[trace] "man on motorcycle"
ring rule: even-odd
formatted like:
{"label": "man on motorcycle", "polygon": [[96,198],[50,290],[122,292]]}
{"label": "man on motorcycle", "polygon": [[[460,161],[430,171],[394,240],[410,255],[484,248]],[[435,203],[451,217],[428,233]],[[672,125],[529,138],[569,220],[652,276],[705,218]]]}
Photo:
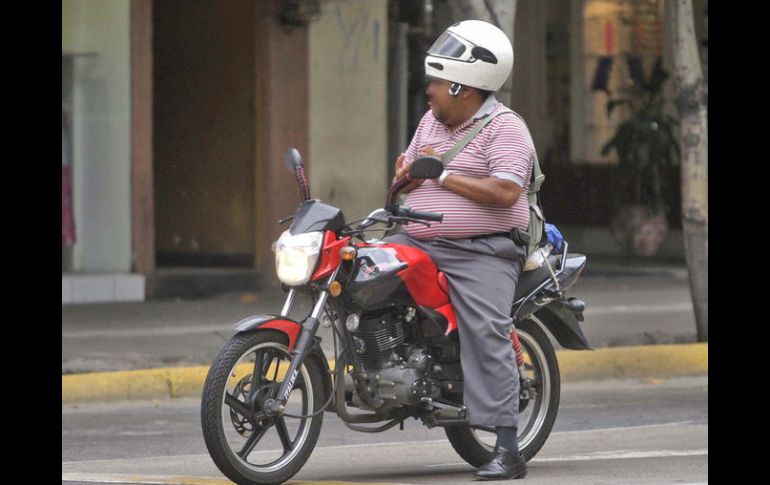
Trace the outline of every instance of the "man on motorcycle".
{"label": "man on motorcycle", "polygon": [[[526,196],[533,166],[534,144],[525,123],[514,114],[505,113],[496,117],[462,150],[448,163],[440,177],[428,180],[416,180],[407,187],[406,205],[417,210],[444,213],[443,222],[424,226],[409,223],[404,233],[387,236],[386,241],[413,246],[426,251],[448,278],[451,300],[458,319],[464,387],[464,401],[470,426],[495,426],[497,437],[493,458],[472,475],[478,479],[523,478],[527,473],[525,460],[519,451],[517,438],[519,391],[519,376],[510,336],[513,326],[511,311],[516,285],[524,263],[526,247],[522,240],[514,241],[517,230],[526,231],[529,223],[529,208]],[[505,33],[491,24],[474,19],[453,24],[436,40],[425,58],[426,75],[430,81],[427,88],[430,108],[423,117],[406,152],[396,160],[396,180],[405,175],[411,162],[423,155],[439,156],[450,149],[486,117],[509,110],[493,96],[503,85],[512,71],[514,48]]]}

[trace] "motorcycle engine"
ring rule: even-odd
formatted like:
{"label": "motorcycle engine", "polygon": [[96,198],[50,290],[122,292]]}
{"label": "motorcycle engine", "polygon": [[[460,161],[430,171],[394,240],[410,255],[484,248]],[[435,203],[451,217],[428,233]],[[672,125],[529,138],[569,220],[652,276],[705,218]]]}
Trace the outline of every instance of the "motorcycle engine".
{"label": "motorcycle engine", "polygon": [[[406,333],[405,326],[411,324],[393,311],[376,315],[362,314],[358,328],[352,333],[356,349],[373,384],[377,385],[378,391],[386,406],[418,405],[423,397],[438,398],[440,394],[440,384],[428,376],[433,364],[433,359],[426,350],[404,342]],[[356,394],[351,377],[346,375],[346,390],[351,390],[353,405],[363,408],[367,407]]]}
{"label": "motorcycle engine", "polygon": [[362,315],[358,329],[354,333],[354,340],[356,344],[356,351],[360,356],[365,367],[369,370],[381,369],[394,366],[402,357],[395,351],[404,342],[404,321],[394,318],[390,313],[379,315]]}

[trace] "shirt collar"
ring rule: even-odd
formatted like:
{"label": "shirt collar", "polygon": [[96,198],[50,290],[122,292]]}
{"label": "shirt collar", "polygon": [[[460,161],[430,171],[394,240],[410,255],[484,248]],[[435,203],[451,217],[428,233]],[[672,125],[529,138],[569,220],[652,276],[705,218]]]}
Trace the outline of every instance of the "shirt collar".
{"label": "shirt collar", "polygon": [[456,130],[452,131],[452,133],[456,133],[466,128],[475,122],[479,119],[491,113],[495,108],[498,103],[497,99],[495,98],[494,94],[490,94],[487,98],[482,104],[472,118],[471,118],[458,127]]}
{"label": "shirt collar", "polygon": [[476,120],[482,117],[491,113],[498,102],[493,93],[491,93],[482,104],[478,110],[474,115],[472,119]]}

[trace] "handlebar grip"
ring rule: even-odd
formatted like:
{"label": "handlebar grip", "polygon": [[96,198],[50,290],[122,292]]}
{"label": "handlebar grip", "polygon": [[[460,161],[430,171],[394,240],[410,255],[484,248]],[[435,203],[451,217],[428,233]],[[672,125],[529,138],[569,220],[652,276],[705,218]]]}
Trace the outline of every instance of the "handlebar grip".
{"label": "handlebar grip", "polygon": [[443,218],[443,214],[436,213],[424,211],[419,211],[413,210],[407,207],[401,207],[400,211],[402,215],[413,218],[431,221],[442,222]]}

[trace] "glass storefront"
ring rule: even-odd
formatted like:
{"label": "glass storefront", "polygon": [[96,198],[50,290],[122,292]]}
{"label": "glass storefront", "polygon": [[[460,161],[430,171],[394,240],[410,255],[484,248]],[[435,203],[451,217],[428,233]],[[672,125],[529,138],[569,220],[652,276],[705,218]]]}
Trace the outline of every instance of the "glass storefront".
{"label": "glass storefront", "polygon": [[130,166],[131,140],[130,4],[128,0],[62,0],[62,272],[69,273],[131,272]]}

